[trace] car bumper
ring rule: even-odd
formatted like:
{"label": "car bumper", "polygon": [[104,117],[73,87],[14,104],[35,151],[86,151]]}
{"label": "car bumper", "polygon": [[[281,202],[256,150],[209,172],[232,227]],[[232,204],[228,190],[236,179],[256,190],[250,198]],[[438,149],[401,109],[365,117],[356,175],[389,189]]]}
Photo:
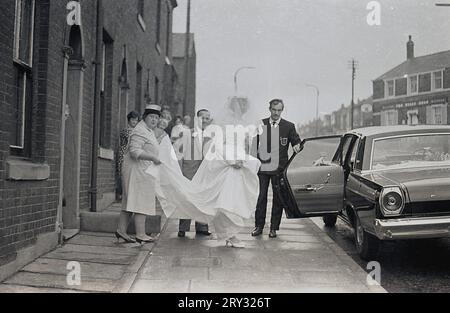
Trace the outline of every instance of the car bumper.
{"label": "car bumper", "polygon": [[375,232],[377,237],[382,240],[408,239],[431,238],[435,238],[450,237],[450,217],[430,217],[426,218],[411,218],[391,219],[387,220],[377,219],[375,221]]}

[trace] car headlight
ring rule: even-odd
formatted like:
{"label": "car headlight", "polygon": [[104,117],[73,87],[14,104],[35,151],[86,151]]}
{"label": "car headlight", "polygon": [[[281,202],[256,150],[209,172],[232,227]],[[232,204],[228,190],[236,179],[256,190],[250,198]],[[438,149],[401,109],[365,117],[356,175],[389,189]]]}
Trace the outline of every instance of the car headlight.
{"label": "car headlight", "polygon": [[383,215],[387,216],[400,215],[404,207],[405,203],[405,199],[402,191],[400,187],[387,187],[382,190],[380,197],[380,207]]}

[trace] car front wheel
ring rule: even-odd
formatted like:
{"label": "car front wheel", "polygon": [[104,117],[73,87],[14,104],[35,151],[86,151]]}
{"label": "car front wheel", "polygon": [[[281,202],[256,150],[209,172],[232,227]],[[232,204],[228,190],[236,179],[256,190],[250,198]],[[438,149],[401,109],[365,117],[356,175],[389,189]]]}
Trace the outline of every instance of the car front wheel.
{"label": "car front wheel", "polygon": [[361,224],[359,218],[355,215],[355,229],[354,229],[356,249],[361,258],[367,261],[374,260],[378,255],[380,247],[380,240],[372,235],[366,232]]}

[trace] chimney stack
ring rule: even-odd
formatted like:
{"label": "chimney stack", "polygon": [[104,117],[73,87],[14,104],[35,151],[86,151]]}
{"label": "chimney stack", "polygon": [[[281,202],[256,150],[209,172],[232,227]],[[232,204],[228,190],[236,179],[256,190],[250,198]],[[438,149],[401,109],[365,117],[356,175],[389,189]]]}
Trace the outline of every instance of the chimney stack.
{"label": "chimney stack", "polygon": [[413,36],[409,35],[409,41],[407,43],[407,58],[408,60],[414,58],[414,42],[412,41],[412,37]]}

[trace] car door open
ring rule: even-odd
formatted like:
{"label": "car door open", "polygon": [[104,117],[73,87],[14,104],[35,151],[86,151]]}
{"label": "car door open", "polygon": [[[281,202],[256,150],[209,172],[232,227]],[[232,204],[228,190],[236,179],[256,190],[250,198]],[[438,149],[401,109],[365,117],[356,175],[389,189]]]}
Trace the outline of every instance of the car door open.
{"label": "car door open", "polygon": [[276,189],[285,209],[286,214],[288,218],[297,218],[319,216],[338,213],[342,209],[344,190],[344,171],[341,165],[332,161],[339,147],[341,136],[326,137],[307,139],[303,142],[304,148],[302,152],[291,157],[287,167],[280,178],[279,183]]}

